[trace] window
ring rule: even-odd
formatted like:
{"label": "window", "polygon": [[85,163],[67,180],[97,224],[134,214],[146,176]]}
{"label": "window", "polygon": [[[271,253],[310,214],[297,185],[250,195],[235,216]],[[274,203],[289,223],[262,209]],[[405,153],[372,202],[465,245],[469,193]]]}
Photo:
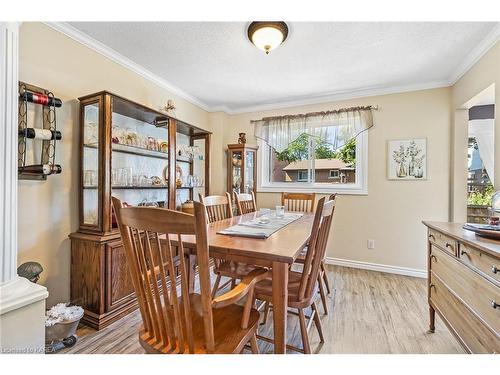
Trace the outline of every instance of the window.
{"label": "window", "polygon": [[298,172],[298,176],[297,181],[308,181],[308,171],[306,170],[301,170],[299,171]]}
{"label": "window", "polygon": [[277,152],[264,141],[259,140],[258,192],[281,192],[285,190],[292,192],[342,193],[349,194],[367,194],[367,164],[368,143],[367,134],[365,131],[357,137],[352,139],[340,149],[336,150],[329,144],[307,134],[302,135],[288,145],[286,149],[281,152]]}
{"label": "window", "polygon": [[330,170],[329,173],[329,178],[333,179],[338,178],[339,178],[339,175],[340,171],[338,170]]}

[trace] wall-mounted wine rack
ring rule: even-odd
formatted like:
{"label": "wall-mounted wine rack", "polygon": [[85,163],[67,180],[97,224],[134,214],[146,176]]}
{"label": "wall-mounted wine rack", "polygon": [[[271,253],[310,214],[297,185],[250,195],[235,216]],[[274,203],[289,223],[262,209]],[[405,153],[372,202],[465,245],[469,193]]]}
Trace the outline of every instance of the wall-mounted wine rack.
{"label": "wall-mounted wine rack", "polygon": [[[60,173],[62,168],[55,163],[56,146],[57,140],[61,139],[61,134],[57,131],[56,112],[56,107],[60,107],[62,103],[59,99],[55,98],[53,93],[48,90],[29,84],[23,82],[19,82],[19,92],[18,127],[19,132],[18,143],[18,179],[23,180],[46,180],[48,175]],[[26,165],[27,143],[31,138],[42,139],[40,164],[30,165]],[[28,104],[42,105],[42,128],[28,128]],[[43,134],[43,137],[39,138],[38,134]],[[52,136],[47,137],[47,133]],[[27,136],[31,133],[31,137]]]}

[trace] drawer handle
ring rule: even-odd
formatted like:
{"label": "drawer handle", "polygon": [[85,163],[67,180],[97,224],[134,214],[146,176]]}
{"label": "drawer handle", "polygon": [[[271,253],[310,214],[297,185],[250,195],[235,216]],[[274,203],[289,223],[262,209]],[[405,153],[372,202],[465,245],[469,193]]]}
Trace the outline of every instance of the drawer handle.
{"label": "drawer handle", "polygon": [[491,270],[492,272],[492,273],[496,274],[500,271],[499,270],[496,265],[493,265]]}
{"label": "drawer handle", "polygon": [[467,252],[465,250],[461,250],[460,255],[462,256],[467,255]]}
{"label": "drawer handle", "polygon": [[451,244],[447,242],[446,241],[445,247],[448,248],[452,248],[453,247],[452,244]]}
{"label": "drawer handle", "polygon": [[429,234],[429,237],[428,235],[429,240],[435,241],[435,236],[433,234]]}
{"label": "drawer handle", "polygon": [[429,287],[429,289],[435,288],[434,289],[436,288],[435,284],[430,284]]}
{"label": "drawer handle", "polygon": [[493,309],[500,308],[500,304],[496,303],[495,299],[494,301],[493,299],[491,302],[491,305]]}
{"label": "drawer handle", "polygon": [[431,254],[430,257],[431,260],[434,259],[436,263],[437,261],[437,257],[435,255]]}

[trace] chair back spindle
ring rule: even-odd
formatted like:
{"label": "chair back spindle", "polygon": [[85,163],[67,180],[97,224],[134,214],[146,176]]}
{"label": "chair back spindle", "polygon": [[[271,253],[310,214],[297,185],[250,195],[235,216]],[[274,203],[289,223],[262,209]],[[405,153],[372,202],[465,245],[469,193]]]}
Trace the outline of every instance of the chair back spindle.
{"label": "chair back spindle", "polygon": [[314,212],[315,194],[313,193],[292,193],[282,192],[281,197],[281,205],[285,206],[285,210],[293,212]]}
{"label": "chair back spindle", "polygon": [[[194,202],[194,216],[184,213],[160,208],[142,207],[124,207],[119,199],[112,197],[114,207],[134,288],[136,292],[143,323],[141,337],[151,342],[164,353],[194,353],[195,347],[190,299],[197,295],[189,293],[188,270],[182,238],[186,236],[196,236],[196,253],[198,262],[200,282],[201,305],[203,310],[203,320],[206,351],[210,353],[215,350],[210,282],[206,211],[202,203]],[[176,287],[180,280],[180,288]]]}

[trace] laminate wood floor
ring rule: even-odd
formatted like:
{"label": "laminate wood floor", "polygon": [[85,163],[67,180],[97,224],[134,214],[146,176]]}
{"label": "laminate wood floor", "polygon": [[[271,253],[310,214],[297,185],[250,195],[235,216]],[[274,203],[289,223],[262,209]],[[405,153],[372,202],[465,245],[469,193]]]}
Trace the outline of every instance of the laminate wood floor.
{"label": "laminate wood floor", "polygon": [[[314,325],[309,332],[312,352],[330,354],[339,353],[390,353],[413,354],[444,353],[463,353],[462,348],[436,315],[436,331],[432,334],[427,332],[428,324],[428,307],[426,297],[426,280],[378,272],[334,266],[328,266],[329,278],[335,288],[328,297],[329,315],[321,315],[325,344],[320,344]],[[145,353],[138,341],[138,327],[141,323],[139,310],[125,317],[100,331],[96,331],[86,326],[80,326],[77,332],[79,339],[74,348],[64,349],[58,353],[101,353],[105,354],[132,353]],[[298,318],[289,314],[288,321],[288,343],[301,348]],[[259,334],[272,337],[272,311],[266,324],[260,327]],[[273,345],[259,340],[260,353],[272,353]],[[324,311],[318,297],[318,306],[321,313]]]}

